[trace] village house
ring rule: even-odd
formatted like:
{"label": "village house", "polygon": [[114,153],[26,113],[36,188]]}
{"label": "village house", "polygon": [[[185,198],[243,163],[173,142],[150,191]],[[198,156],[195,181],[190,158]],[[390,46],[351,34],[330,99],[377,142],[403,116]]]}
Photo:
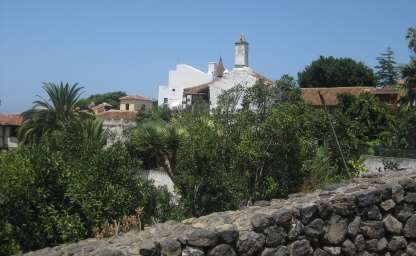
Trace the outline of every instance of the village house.
{"label": "village house", "polygon": [[249,64],[249,44],[243,35],[239,39],[235,44],[235,61],[234,68],[230,71],[225,73],[221,58],[218,64],[214,66],[214,78],[210,82],[190,87],[185,88],[183,94],[183,104],[189,105],[193,103],[197,97],[201,97],[210,103],[210,108],[216,108],[218,101],[218,97],[225,91],[239,85],[246,87],[252,87],[257,81],[261,80],[267,84],[272,84],[271,80],[253,70]]}
{"label": "village house", "polygon": [[341,94],[348,94],[357,96],[357,95],[365,93],[369,93],[373,95],[382,102],[387,104],[393,106],[397,105],[400,98],[400,92],[397,88],[393,87],[367,87],[358,86],[354,87],[333,87],[311,88],[301,88],[302,95],[304,100],[311,105],[319,107],[323,105],[320,95],[321,95],[327,107],[330,108],[335,107],[338,103],[337,96]]}
{"label": "village house", "polygon": [[206,73],[200,70],[189,65],[183,64],[178,64],[175,70],[169,72],[168,85],[164,86],[164,85],[159,86],[158,105],[165,105],[172,109],[177,108],[182,106],[183,98],[183,94],[184,88],[206,83],[213,81],[213,75],[214,67],[217,63],[208,63],[208,72]]}
{"label": "village house", "polygon": [[135,96],[125,96],[120,98],[120,110],[123,111],[132,111],[137,112],[141,110],[142,109],[149,109],[153,107],[153,101],[147,97],[138,95],[133,95]]}
{"label": "village house", "polygon": [[92,102],[92,106],[90,106],[91,109],[94,113],[95,114],[101,113],[109,110],[113,107],[112,105],[105,102],[102,103],[95,106],[94,105]]}
{"label": "village house", "polygon": [[168,86],[159,86],[159,92],[158,105],[166,105],[170,108],[176,108],[192,104],[197,97],[201,97],[205,100],[210,103],[211,108],[216,108],[218,96],[222,94],[224,90],[227,90],[239,84],[246,87],[253,86],[259,79],[263,79],[267,83],[271,84],[271,80],[253,70],[249,65],[249,44],[243,35],[239,39],[235,44],[235,64],[233,70],[229,71],[224,67],[221,57],[217,63],[213,62],[208,63],[208,70],[206,73],[188,65],[184,64],[177,65],[176,70],[169,72],[169,77]]}
{"label": "village house", "polygon": [[[264,83],[271,85],[273,81],[253,70],[249,64],[249,44],[243,35],[239,39],[235,44],[235,62],[234,67],[230,72],[225,68],[221,58],[218,63],[209,62],[207,73],[185,64],[178,64],[175,71],[170,71],[168,85],[159,87],[159,95],[158,104],[167,106],[171,109],[193,104],[197,98],[201,98],[209,103],[211,109],[216,108],[218,103],[218,97],[225,91],[239,85],[246,87],[251,87],[259,80],[263,80]],[[315,106],[322,106],[322,102],[319,94],[321,94],[326,104],[330,108],[337,105],[337,95],[344,94],[358,95],[364,93],[368,93],[372,94],[382,102],[386,103],[393,106],[397,105],[401,96],[400,90],[392,86],[381,87],[373,87],[358,86],[354,87],[339,87],[305,88],[301,88],[303,98],[308,103]]]}
{"label": "village house", "polygon": [[137,113],[141,110],[153,108],[153,104],[152,100],[144,96],[136,95],[132,96],[124,96],[120,98],[120,109],[107,109],[109,104],[104,103],[92,108],[98,119],[103,121],[103,129],[109,132],[109,138],[107,143],[112,144],[118,141],[124,141],[126,137],[126,132],[130,129],[136,126],[136,119]]}
{"label": "village house", "polygon": [[18,144],[17,133],[17,129],[21,126],[23,121],[23,117],[21,115],[17,114],[0,114],[0,150],[8,150],[17,148]]}

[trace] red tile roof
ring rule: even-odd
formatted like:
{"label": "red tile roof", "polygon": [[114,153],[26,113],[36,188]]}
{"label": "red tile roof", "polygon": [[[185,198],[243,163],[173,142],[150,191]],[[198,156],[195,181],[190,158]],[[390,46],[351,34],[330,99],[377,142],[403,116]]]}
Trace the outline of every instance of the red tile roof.
{"label": "red tile roof", "polygon": [[126,95],[128,96],[124,96],[119,99],[122,100],[141,100],[150,101],[152,100],[147,97],[138,95]]}
{"label": "red tile roof", "polygon": [[112,110],[110,110],[108,111],[107,111],[96,114],[97,118],[105,120],[109,120],[114,119],[118,120],[121,119],[133,121],[136,120],[136,115],[137,113],[133,111]]}
{"label": "red tile roof", "polygon": [[23,122],[23,117],[19,114],[1,114],[0,112],[0,125],[1,125],[20,126]]}
{"label": "red tile roof", "polygon": [[[208,89],[209,89],[209,85],[220,80],[216,80],[209,82],[195,86],[186,88],[184,90],[184,94],[187,95],[195,95],[199,94],[204,91]],[[272,85],[273,83],[273,81],[262,75],[258,73],[254,72],[252,74],[256,79],[261,80],[267,85]]]}
{"label": "red tile roof", "polygon": [[390,87],[379,88],[371,87],[333,87],[329,88],[301,88],[303,99],[308,103],[312,105],[318,106],[323,105],[319,96],[319,91],[324,99],[327,106],[333,106],[337,105],[337,95],[342,94],[346,94],[357,95],[368,92],[375,95],[384,94],[399,94],[396,88]]}

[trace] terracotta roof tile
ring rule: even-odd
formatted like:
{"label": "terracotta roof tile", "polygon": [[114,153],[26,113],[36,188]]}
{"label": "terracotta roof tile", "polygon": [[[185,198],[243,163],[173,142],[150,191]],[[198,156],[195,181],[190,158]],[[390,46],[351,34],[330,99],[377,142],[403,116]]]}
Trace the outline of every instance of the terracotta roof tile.
{"label": "terracotta roof tile", "polygon": [[[203,91],[204,91],[209,88],[209,85],[217,81],[221,81],[221,77],[220,80],[216,80],[202,84],[195,86],[189,87],[184,89],[184,94],[187,95],[193,95],[201,93]],[[272,85],[273,83],[273,81],[262,75],[253,71],[252,75],[257,79],[262,80],[267,85]]]}
{"label": "terracotta roof tile", "polygon": [[96,114],[97,118],[104,120],[109,120],[114,119],[118,120],[121,119],[133,121],[137,119],[136,118],[137,113],[133,111],[112,110],[110,110],[108,111],[107,111]]}
{"label": "terracotta roof tile", "polygon": [[345,94],[358,95],[366,92],[377,95],[378,94],[396,94],[400,93],[394,88],[390,87],[379,88],[371,87],[333,87],[329,88],[301,88],[303,99],[308,103],[312,105],[318,106],[322,105],[319,95],[319,91],[324,99],[327,106],[333,106],[337,105],[337,95],[341,94]]}
{"label": "terracotta roof tile", "polygon": [[147,97],[138,95],[126,95],[128,96],[124,96],[119,99],[122,100],[141,100],[150,101],[152,100]]}
{"label": "terracotta roof tile", "polygon": [[23,123],[23,117],[19,114],[1,114],[0,112],[0,125],[4,125],[19,126]]}

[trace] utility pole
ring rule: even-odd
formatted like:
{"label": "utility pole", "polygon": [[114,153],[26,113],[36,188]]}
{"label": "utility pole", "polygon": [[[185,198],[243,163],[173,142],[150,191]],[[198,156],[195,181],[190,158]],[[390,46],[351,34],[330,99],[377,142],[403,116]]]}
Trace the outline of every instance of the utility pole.
{"label": "utility pole", "polygon": [[337,147],[341,156],[345,170],[346,173],[349,178],[350,176],[350,175],[346,162],[345,158],[343,153],[337,136],[335,130],[329,113],[327,108],[325,100],[320,91],[318,91],[319,96],[322,104],[324,107],[325,112],[327,116],[331,129],[336,142]]}

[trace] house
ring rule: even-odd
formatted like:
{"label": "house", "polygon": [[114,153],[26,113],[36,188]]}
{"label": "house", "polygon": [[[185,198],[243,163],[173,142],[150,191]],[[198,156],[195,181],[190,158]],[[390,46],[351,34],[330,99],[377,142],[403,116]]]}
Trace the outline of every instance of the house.
{"label": "house", "polygon": [[151,99],[144,96],[136,95],[132,96],[124,96],[120,98],[120,110],[123,111],[132,111],[137,112],[141,110],[142,109],[149,109],[153,107],[153,103]]}
{"label": "house", "polygon": [[305,101],[306,102],[314,106],[322,106],[323,104],[321,100],[320,95],[322,96],[325,102],[326,106],[330,108],[335,106],[338,104],[337,97],[338,95],[343,94],[358,95],[364,93],[369,93],[373,95],[381,101],[390,105],[396,105],[400,97],[400,91],[393,87],[362,87],[359,86],[355,87],[334,87],[312,88],[301,88],[302,95]]}
{"label": "house", "polygon": [[108,110],[108,111],[97,113],[96,116],[97,119],[102,120],[103,124],[103,129],[109,132],[109,136],[107,144],[111,145],[118,141],[124,141],[126,137],[126,132],[130,129],[136,126],[136,117],[137,113],[135,111],[117,110]]}
{"label": "house", "polygon": [[136,117],[138,112],[143,109],[149,109],[153,107],[153,102],[151,99],[144,96],[136,95],[132,96],[130,95],[128,96],[124,96],[120,98],[120,109],[105,109],[110,105],[105,103],[95,106],[97,107],[92,108],[98,119],[103,121],[103,129],[109,132],[110,134],[109,138],[107,143],[111,145],[117,141],[124,141],[126,137],[128,130],[136,126]]}
{"label": "house", "polygon": [[260,78],[271,83],[269,79],[255,72],[249,65],[249,44],[243,35],[239,39],[235,44],[235,64],[233,69],[229,71],[225,68],[221,57],[217,63],[213,62],[208,62],[208,70],[206,73],[190,66],[183,64],[177,65],[176,70],[169,72],[169,81],[167,86],[160,86],[158,104],[161,105],[165,104],[170,108],[179,107],[192,104],[197,97],[201,97],[210,103],[212,109],[217,106],[217,98],[225,91],[239,84],[248,87],[253,86]]}
{"label": "house", "polygon": [[267,84],[272,84],[271,80],[253,70],[249,64],[249,44],[243,35],[239,39],[235,44],[235,61],[234,68],[228,72],[224,67],[221,58],[218,64],[214,66],[214,75],[212,81],[191,87],[185,88],[183,95],[185,104],[189,105],[193,103],[197,97],[201,97],[210,103],[210,108],[215,108],[218,102],[218,98],[223,92],[232,88],[238,85],[241,85],[245,87],[252,87],[257,81],[262,80]]}
{"label": "house", "polygon": [[105,102],[102,103],[95,106],[92,106],[91,108],[95,114],[101,113],[109,110],[112,108],[112,105]]}
{"label": "house", "polygon": [[214,67],[217,63],[208,63],[208,72],[204,72],[200,70],[189,65],[183,64],[178,64],[175,70],[169,71],[168,85],[163,85],[159,86],[158,105],[165,105],[172,109],[177,108],[182,106],[184,88],[190,87],[210,82],[213,80],[213,73]]}
{"label": "house", "polygon": [[0,114],[0,150],[7,150],[17,148],[18,144],[17,135],[17,129],[21,126],[23,122],[23,118],[21,115],[17,114]]}

